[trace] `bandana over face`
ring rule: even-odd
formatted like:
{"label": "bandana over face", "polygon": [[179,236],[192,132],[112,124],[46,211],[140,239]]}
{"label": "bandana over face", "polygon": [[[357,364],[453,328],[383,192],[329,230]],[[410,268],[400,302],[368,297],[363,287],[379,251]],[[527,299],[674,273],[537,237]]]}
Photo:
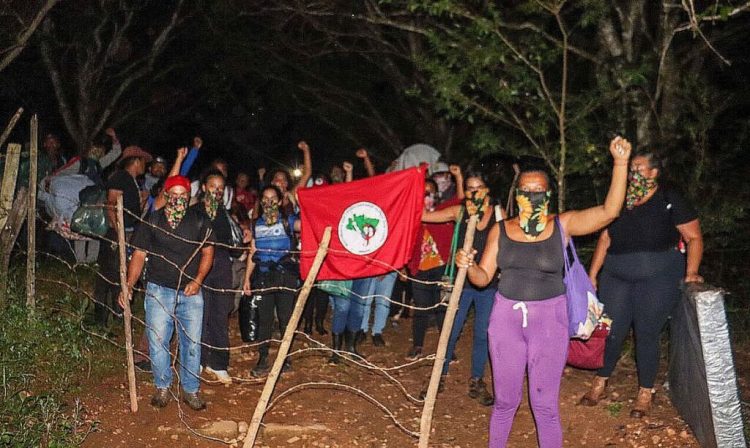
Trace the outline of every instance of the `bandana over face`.
{"label": "bandana over face", "polygon": [[188,209],[188,203],[189,199],[187,197],[172,195],[165,193],[167,198],[167,202],[164,208],[168,225],[175,230],[184,217]]}
{"label": "bandana over face", "polygon": [[264,199],[262,201],[263,215],[267,226],[271,226],[276,224],[279,220],[279,203],[275,200]]}
{"label": "bandana over face", "polygon": [[516,189],[516,200],[519,210],[519,224],[525,234],[532,237],[536,237],[543,232],[547,224],[547,218],[549,211],[549,204],[551,196],[551,191],[533,192],[527,192]]}
{"label": "bandana over face", "polygon": [[657,183],[655,179],[649,179],[639,172],[632,169],[629,174],[628,182],[628,186],[626,194],[626,208],[630,210],[634,207],[637,202],[648,194],[650,190],[656,187]]}
{"label": "bandana over face", "polygon": [[478,215],[478,220],[482,219],[489,203],[485,203],[489,190],[485,187],[468,193],[465,202],[466,210],[469,216]]}
{"label": "bandana over face", "polygon": [[210,191],[206,191],[204,197],[204,203],[207,214],[212,221],[215,219],[218,210],[223,200],[223,189],[217,189],[212,192]]}

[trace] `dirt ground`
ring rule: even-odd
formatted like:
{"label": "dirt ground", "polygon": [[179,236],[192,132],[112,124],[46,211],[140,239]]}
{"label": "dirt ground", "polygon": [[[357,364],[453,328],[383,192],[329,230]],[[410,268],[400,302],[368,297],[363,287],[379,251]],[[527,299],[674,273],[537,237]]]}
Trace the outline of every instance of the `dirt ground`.
{"label": "dirt ground", "polygon": [[[130,414],[124,363],[121,374],[89,387],[81,398],[89,422],[98,421],[97,429],[88,436],[83,447],[205,447],[243,444],[237,439],[235,422],[249,422],[264,383],[250,377],[249,372],[257,357],[250,349],[232,352],[230,371],[236,382],[229,386],[205,383],[201,390],[208,403],[207,411],[195,412],[174,402],[164,409],[154,409],[148,403],[153,390],[149,374],[138,373],[139,412]],[[415,447],[417,439],[408,435],[375,403],[361,394],[337,386],[311,385],[294,390],[273,405],[264,418],[268,428],[259,436],[256,447]],[[637,388],[634,363],[626,356],[620,363],[611,381],[609,398],[593,408],[578,406],[577,401],[590,385],[591,372],[567,368],[562,382],[561,409],[566,447],[699,447],[697,441],[671,405],[661,386],[657,387],[657,402],[650,416],[640,420],[630,419],[629,413]],[[380,372],[345,363],[334,365],[327,364],[328,353],[310,350],[293,355],[293,370],[280,378],[274,398],[293,387],[305,383],[340,383],[359,389],[388,408],[396,420],[412,431],[418,432],[421,404],[410,401],[396,384]],[[457,348],[458,363],[452,364],[445,391],[437,397],[430,447],[485,447],[488,442],[488,424],[491,408],[482,406],[467,396],[470,361],[471,325],[467,325]],[[405,364],[404,356],[410,347],[411,320],[402,320],[398,327],[388,327],[385,333],[387,347],[374,347],[369,339],[361,348],[368,361],[385,368]],[[524,399],[515,419],[509,447],[536,447],[536,435],[528,401]],[[416,398],[430,372],[432,361],[425,360],[413,366],[389,372]],[[229,431],[224,440],[212,440],[192,434],[188,426],[198,431],[221,420],[229,421]],[[433,327],[428,334],[426,351],[434,350],[439,334]],[[298,335],[292,351],[316,346]],[[241,344],[234,320],[232,320],[232,346]],[[316,339],[329,344],[330,337],[316,335]],[[657,384],[665,382],[663,368]]]}

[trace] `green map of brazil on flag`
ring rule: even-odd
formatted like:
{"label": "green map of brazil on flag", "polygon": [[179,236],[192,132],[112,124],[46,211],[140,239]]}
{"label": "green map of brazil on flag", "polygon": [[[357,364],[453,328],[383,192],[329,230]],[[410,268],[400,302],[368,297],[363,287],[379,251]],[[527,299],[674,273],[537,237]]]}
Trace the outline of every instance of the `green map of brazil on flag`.
{"label": "green map of brazil on flag", "polygon": [[340,280],[380,275],[402,267],[406,264],[412,252],[420,225],[424,201],[424,171],[420,168],[412,168],[346,183],[327,186],[299,189],[297,193],[300,204],[302,253],[300,257],[301,278],[307,278],[326,226],[333,227],[329,251],[317,277],[321,280]]}

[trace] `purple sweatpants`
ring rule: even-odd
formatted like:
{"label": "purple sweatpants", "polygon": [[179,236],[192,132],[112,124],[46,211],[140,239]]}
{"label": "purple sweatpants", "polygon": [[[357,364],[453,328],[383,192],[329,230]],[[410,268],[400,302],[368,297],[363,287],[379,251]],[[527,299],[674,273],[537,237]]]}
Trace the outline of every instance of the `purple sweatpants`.
{"label": "purple sweatpants", "polygon": [[505,447],[508,439],[514,417],[522,398],[524,378],[528,367],[530,402],[537,428],[539,448],[561,448],[563,443],[562,428],[559,413],[559,392],[563,370],[566,362],[569,338],[566,299],[564,295],[540,301],[521,302],[508,299],[498,293],[495,297],[495,302],[490,318],[488,334],[495,398],[490,424],[489,447],[494,448]]}

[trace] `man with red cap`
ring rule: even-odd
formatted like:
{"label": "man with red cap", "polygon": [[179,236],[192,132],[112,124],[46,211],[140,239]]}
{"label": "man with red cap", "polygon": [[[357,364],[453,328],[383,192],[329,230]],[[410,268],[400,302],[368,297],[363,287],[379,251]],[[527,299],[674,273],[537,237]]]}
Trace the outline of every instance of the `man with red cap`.
{"label": "man with red cap", "polygon": [[117,219],[116,206],[118,197],[122,197],[124,210],[124,223],[126,240],[129,240],[138,222],[137,217],[141,217],[142,207],[142,199],[137,178],[145,173],[146,166],[152,159],[151,154],[136,146],[128,146],[123,152],[119,162],[119,169],[107,180],[105,185],[107,205],[106,214],[109,228],[100,247],[97,261],[99,265],[101,275],[97,278],[94,292],[95,302],[95,319],[98,325],[107,328],[109,316],[114,310],[114,300],[119,290],[119,261],[117,239]]}
{"label": "man with red cap", "polygon": [[132,289],[140,277],[145,264],[147,273],[146,293],[144,304],[151,365],[156,390],[151,400],[153,406],[161,408],[168,404],[172,396],[169,391],[172,381],[170,341],[176,328],[179,345],[179,376],[183,392],[182,400],[195,410],[205,409],[205,402],[199,397],[200,377],[201,337],[203,313],[202,283],[212,267],[215,241],[212,235],[210,222],[201,215],[196,208],[189,207],[190,195],[190,181],[184,176],[171,176],[165,181],[164,192],[166,203],[163,207],[151,213],[136,231],[131,242],[135,250],[128,265],[127,285],[131,293],[126,297],[120,295],[120,306],[132,298]]}

